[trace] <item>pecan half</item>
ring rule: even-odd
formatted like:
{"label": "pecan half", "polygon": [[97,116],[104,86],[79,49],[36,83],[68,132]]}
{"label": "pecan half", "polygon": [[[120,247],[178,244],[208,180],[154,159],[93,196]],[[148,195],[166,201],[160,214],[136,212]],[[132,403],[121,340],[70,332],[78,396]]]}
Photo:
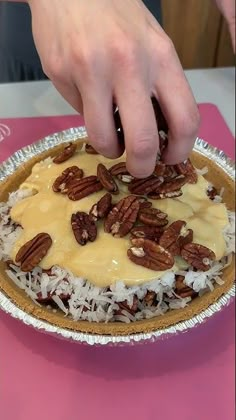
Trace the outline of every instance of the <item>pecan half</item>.
{"label": "pecan half", "polygon": [[186,244],[192,242],[193,238],[193,231],[190,229],[186,229],[186,223],[185,221],[177,220],[167,227],[160,238],[159,243],[160,245],[166,249],[168,249],[170,253],[174,256],[180,255],[182,247]]}
{"label": "pecan half", "polygon": [[165,194],[174,192],[178,191],[187,183],[187,179],[183,176],[180,176],[164,182],[158,189],[157,193],[160,194]]}
{"label": "pecan half", "polygon": [[213,251],[206,247],[199,244],[193,243],[189,243],[185,245],[184,245],[181,251],[181,256],[194,268],[201,271],[206,271],[210,269],[210,265],[211,261],[215,260],[215,255]]}
{"label": "pecan half", "polygon": [[45,233],[40,233],[21,247],[17,254],[15,258],[16,263],[20,263],[21,270],[25,272],[29,272],[35,268],[45,256],[50,248],[52,244],[52,240],[49,234]]}
{"label": "pecan half", "polygon": [[191,159],[187,159],[187,160],[179,164],[175,165],[176,172],[181,175],[183,175],[187,178],[187,182],[192,183],[192,184],[197,183],[198,177],[197,173],[195,169],[190,160]]}
{"label": "pecan half", "polygon": [[91,220],[91,219],[87,213],[83,212],[77,212],[77,213],[71,215],[71,224],[74,235],[77,242],[81,245],[85,245],[88,241],[92,242],[96,239],[97,235],[97,228],[93,220]]}
{"label": "pecan half", "polygon": [[[57,293],[48,293],[46,297],[44,298],[43,299],[42,294],[43,293],[39,292],[37,294],[37,299],[36,299],[39,303],[50,304],[54,305],[54,302],[52,298]],[[71,296],[70,294],[66,294],[60,293],[62,294],[57,295],[64,303],[68,301]]]}
{"label": "pecan half", "polygon": [[176,177],[177,175],[177,173],[175,169],[174,165],[165,165],[165,171],[163,176],[164,176],[165,181],[169,180]]}
{"label": "pecan half", "polygon": [[129,174],[126,168],[126,163],[124,162],[120,162],[112,166],[109,170],[112,176],[116,176],[118,177],[120,175],[127,175]]}
{"label": "pecan half", "polygon": [[143,179],[136,179],[132,180],[128,187],[129,191],[133,194],[142,195],[146,195],[153,192],[156,192],[162,183],[164,179],[155,177],[156,176],[150,176],[150,177]]}
{"label": "pecan half", "polygon": [[126,164],[125,162],[121,162],[112,166],[109,170],[112,175],[112,176],[116,176],[119,180],[125,184],[128,184],[135,178],[131,175],[130,175],[126,168]]}
{"label": "pecan half", "polygon": [[141,197],[143,198],[139,198],[140,206],[140,213],[143,209],[144,210],[148,208],[151,208],[152,207],[152,203],[145,198]]}
{"label": "pecan half", "polygon": [[112,176],[116,176],[119,180],[125,184],[129,184],[134,178],[127,170],[126,167],[126,163],[124,162],[119,162],[121,163],[117,163],[110,168],[109,170]]}
{"label": "pecan half", "polygon": [[110,193],[106,193],[98,202],[93,205],[89,213],[90,218],[94,221],[100,220],[101,219],[105,217],[109,212],[111,208],[112,202],[112,197]]}
{"label": "pecan half", "polygon": [[64,170],[61,175],[57,177],[52,186],[53,191],[55,192],[59,192],[63,194],[66,194],[70,185],[71,181],[77,179],[81,179],[83,176],[83,170],[77,167],[78,166],[73,166]]}
{"label": "pecan half", "polygon": [[114,236],[118,237],[122,237],[128,234],[131,229],[136,221],[138,215],[139,209],[140,204],[138,199],[134,196],[131,195],[124,198],[117,203],[112,209],[109,213],[106,219],[104,224],[104,228],[105,232],[110,233]]}
{"label": "pecan half", "polygon": [[154,208],[142,208],[139,212],[138,218],[143,224],[153,226],[164,226],[168,224],[167,214],[163,212],[158,209]]}
{"label": "pecan half", "polygon": [[184,283],[184,276],[178,275],[176,275],[175,280],[175,291],[178,296],[182,298],[190,297],[194,297],[198,294],[196,292],[185,284]]}
{"label": "pecan half", "polygon": [[127,254],[130,260],[136,264],[140,265],[152,270],[157,271],[162,271],[166,270],[170,268],[174,265],[174,257],[170,254],[168,250],[166,250],[162,247],[156,243],[147,239],[140,238],[138,239],[131,239],[132,247],[128,249]]}
{"label": "pecan half", "polygon": [[157,160],[160,160],[162,155],[168,144],[168,137],[167,133],[162,130],[160,130],[158,131],[159,137],[159,152],[157,156]]}
{"label": "pecan half", "polygon": [[97,155],[98,153],[90,144],[86,143],[85,148],[86,153],[90,154]]}
{"label": "pecan half", "polygon": [[126,175],[118,175],[117,177],[121,182],[125,184],[129,184],[133,181],[134,177],[132,175],[128,174]]}
{"label": "pecan half", "polygon": [[155,303],[157,295],[156,294],[154,291],[147,291],[147,292],[144,298],[144,302],[145,302],[147,306],[151,306]]}
{"label": "pecan half", "polygon": [[158,199],[171,198],[178,197],[182,195],[182,189],[181,191],[182,186],[186,184],[187,182],[187,178],[183,176],[179,176],[179,177],[172,178],[164,181],[156,190],[156,192],[154,192],[148,193],[148,196],[152,199]]}
{"label": "pecan half", "polygon": [[154,241],[158,243],[163,231],[162,227],[148,226],[136,226],[132,228],[131,233],[131,238],[141,238],[148,239]]}
{"label": "pecan half", "polygon": [[209,200],[214,200],[214,199],[218,193],[216,188],[212,186],[210,189],[208,187],[207,192],[207,196],[211,199]]}
{"label": "pecan half", "polygon": [[166,169],[166,165],[165,164],[161,162],[157,162],[154,170],[153,175],[157,176],[158,177],[163,177],[165,173]]}
{"label": "pecan half", "polygon": [[128,304],[127,300],[123,301],[124,302],[119,302],[118,305],[120,309],[121,310],[116,311],[116,315],[122,314],[122,310],[126,310],[128,312],[133,315],[137,312],[138,308],[138,300],[137,296],[134,296],[132,305],[130,307]]}
{"label": "pecan half", "polygon": [[103,189],[103,187],[99,180],[98,180],[96,176],[89,176],[82,179],[73,181],[71,183],[68,190],[68,196],[70,200],[76,201]]}
{"label": "pecan half", "polygon": [[105,189],[109,192],[113,194],[118,194],[119,192],[118,186],[117,185],[111,174],[105,166],[101,163],[99,163],[97,169],[97,176],[100,182]]}
{"label": "pecan half", "polygon": [[59,153],[59,154],[54,157],[53,162],[57,164],[63,163],[69,159],[75,154],[76,150],[77,147],[75,143],[69,143],[64,149],[64,150]]}
{"label": "pecan half", "polygon": [[158,194],[159,193],[152,193],[148,194],[148,197],[152,199],[152,200],[156,200],[170,198],[176,198],[182,195],[183,194],[182,190],[178,190],[176,191],[170,192]]}

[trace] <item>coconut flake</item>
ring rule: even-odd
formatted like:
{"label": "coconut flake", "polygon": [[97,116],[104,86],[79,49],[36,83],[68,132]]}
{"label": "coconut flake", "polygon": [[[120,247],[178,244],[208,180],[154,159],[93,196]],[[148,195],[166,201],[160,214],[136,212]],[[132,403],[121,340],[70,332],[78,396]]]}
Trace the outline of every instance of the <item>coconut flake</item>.
{"label": "coconut flake", "polygon": [[[74,276],[71,272],[60,267],[53,265],[50,275],[44,273],[40,267],[36,267],[29,273],[25,273],[16,264],[11,264],[6,272],[9,277],[20,289],[24,290],[34,303],[40,306],[37,299],[39,293],[45,298],[50,295],[60,310],[69,315],[75,320],[86,320],[90,322],[108,322],[116,320],[127,323],[162,315],[170,309],[178,309],[187,305],[191,298],[182,299],[176,296],[174,289],[175,285],[175,275],[179,274],[185,277],[184,283],[201,295],[214,288],[214,284],[222,285],[224,283],[221,278],[223,271],[232,261],[232,252],[235,246],[235,216],[234,212],[228,212],[229,224],[224,228],[224,234],[227,250],[226,256],[220,261],[214,261],[207,272],[195,272],[182,265],[177,273],[170,271],[166,272],[159,278],[138,286],[127,287],[121,279],[110,287],[100,288],[90,283],[87,279]],[[22,189],[9,195],[8,203],[0,203],[0,259],[5,260],[10,258],[12,248],[22,231],[22,227],[17,227],[11,220],[9,214],[11,206],[33,194],[30,190]],[[131,307],[135,296],[137,300],[138,312],[133,315],[124,309],[120,315],[115,315],[119,308],[118,303],[124,301]],[[143,299],[148,291],[155,291],[158,305],[147,307],[144,303]],[[60,296],[69,296],[67,308]],[[222,196],[223,189],[218,197]]]}
{"label": "coconut flake", "polygon": [[206,167],[204,167],[201,169],[195,168],[198,175],[204,176],[205,175],[208,173],[208,167],[204,166]]}
{"label": "coconut flake", "polygon": [[63,302],[60,298],[59,296],[55,295],[54,296],[53,294],[52,299],[58,306],[66,315],[68,314],[68,310],[65,306]]}

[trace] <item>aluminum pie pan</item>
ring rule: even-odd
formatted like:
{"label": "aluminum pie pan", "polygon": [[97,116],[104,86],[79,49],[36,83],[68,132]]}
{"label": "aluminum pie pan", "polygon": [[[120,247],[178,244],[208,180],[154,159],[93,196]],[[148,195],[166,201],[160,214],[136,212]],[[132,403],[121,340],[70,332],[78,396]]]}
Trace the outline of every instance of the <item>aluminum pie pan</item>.
{"label": "aluminum pie pan", "polygon": [[[89,345],[122,345],[149,342],[167,338],[180,333],[189,331],[190,329],[203,323],[230,303],[235,296],[235,285],[233,285],[228,292],[223,295],[214,303],[200,313],[187,320],[179,322],[174,325],[161,329],[147,333],[140,333],[129,335],[112,336],[83,333],[63,328],[57,326],[41,320],[27,313],[14,304],[9,297],[0,290],[0,309],[33,328],[42,332],[53,335],[59,338]],[[4,180],[12,174],[23,163],[40,154],[45,151],[50,149],[61,143],[73,141],[80,139],[83,141],[87,136],[85,127],[73,128],[57,133],[48,136],[31,145],[25,147],[17,151],[8,159],[0,165],[0,181]],[[235,164],[231,159],[226,156],[224,152],[210,145],[202,139],[197,138],[195,143],[194,150],[204,156],[215,161],[215,162],[233,181],[235,177]]]}

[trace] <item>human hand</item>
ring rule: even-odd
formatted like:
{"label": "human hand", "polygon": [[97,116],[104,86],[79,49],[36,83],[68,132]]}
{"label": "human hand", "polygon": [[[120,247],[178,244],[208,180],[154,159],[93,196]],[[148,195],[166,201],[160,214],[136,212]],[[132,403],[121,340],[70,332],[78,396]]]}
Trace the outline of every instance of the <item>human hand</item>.
{"label": "human hand", "polygon": [[90,142],[97,151],[108,157],[114,158],[119,156],[122,152],[115,130],[113,115],[113,103],[117,103],[124,131],[127,156],[127,167],[131,174],[137,177],[145,177],[152,173],[159,148],[159,141],[157,127],[151,100],[151,96],[155,96],[159,102],[169,127],[169,139],[164,158],[167,163],[177,163],[186,159],[192,149],[197,132],[199,121],[198,109],[195,102],[172,43],[155,19],[140,0],[28,0],[32,12],[33,32],[36,45],[45,72],[65,99],[78,111],[83,114]]}
{"label": "human hand", "polygon": [[222,13],[228,24],[230,34],[232,42],[234,54],[235,52],[235,0],[216,0],[216,2],[219,8]]}

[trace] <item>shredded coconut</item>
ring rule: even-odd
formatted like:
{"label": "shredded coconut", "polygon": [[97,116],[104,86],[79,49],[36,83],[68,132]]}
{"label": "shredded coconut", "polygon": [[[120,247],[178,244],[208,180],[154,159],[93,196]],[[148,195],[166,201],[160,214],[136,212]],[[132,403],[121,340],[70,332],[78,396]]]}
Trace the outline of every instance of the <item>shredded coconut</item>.
{"label": "shredded coconut", "polygon": [[[235,245],[235,213],[228,211],[229,223],[223,231],[227,249],[226,256],[220,261],[215,261],[207,272],[197,272],[184,266],[176,273],[169,271],[164,273],[160,278],[139,286],[127,287],[121,279],[109,287],[100,288],[90,283],[87,279],[74,276],[70,271],[57,266],[52,267],[50,274],[44,273],[40,267],[36,267],[29,273],[25,273],[16,264],[10,264],[6,272],[9,278],[33,300],[37,305],[43,304],[54,312],[59,308],[64,314],[75,320],[87,320],[91,322],[103,322],[118,321],[127,323],[162,315],[169,310],[183,308],[191,302],[191,297],[181,298],[175,294],[175,278],[176,274],[184,276],[184,283],[191,288],[201,296],[208,291],[214,289],[214,284],[222,285],[224,283],[221,277],[224,269],[230,264]],[[0,260],[9,260],[14,243],[22,232],[22,228],[13,223],[10,217],[10,210],[17,202],[30,196],[33,192],[25,189],[21,189],[9,195],[8,203],[0,203]],[[156,304],[149,306],[145,303],[144,298],[148,292],[156,292]],[[135,301],[136,300],[138,311],[132,311],[132,307]],[[120,302],[125,303],[127,309],[120,309]]]}
{"label": "shredded coconut", "polygon": [[204,167],[201,169],[195,168],[196,171],[198,175],[202,175],[203,176],[207,174],[208,172],[208,167]]}

